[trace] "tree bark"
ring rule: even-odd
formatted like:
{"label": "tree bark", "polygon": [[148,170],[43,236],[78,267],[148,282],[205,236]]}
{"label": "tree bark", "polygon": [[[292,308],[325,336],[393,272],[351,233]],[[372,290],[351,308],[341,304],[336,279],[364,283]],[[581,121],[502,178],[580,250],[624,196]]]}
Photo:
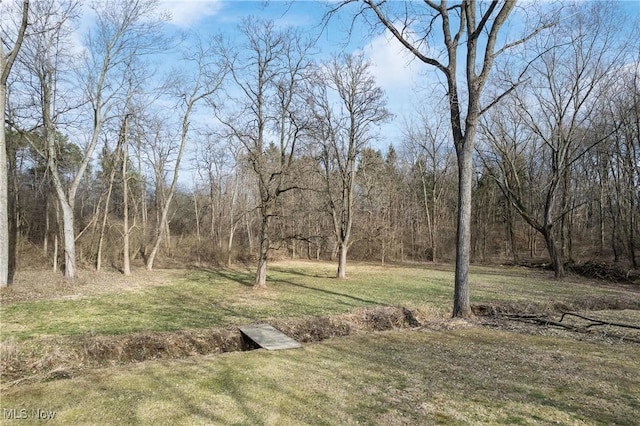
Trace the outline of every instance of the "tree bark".
{"label": "tree bark", "polygon": [[[131,229],[129,227],[129,205],[127,168],[128,158],[128,115],[126,115],[124,121],[123,141],[122,152],[122,168],[123,202],[123,274],[127,276],[131,275],[130,262],[130,233]],[[143,192],[143,197],[145,197]]]}
{"label": "tree bark", "polygon": [[15,235],[12,242],[11,231],[9,221],[9,204],[7,158],[7,148],[5,132],[6,87],[9,75],[22,44],[28,24],[29,0],[23,0],[21,21],[14,47],[5,55],[4,49],[5,45],[5,41],[0,33],[0,108],[2,116],[2,125],[0,131],[0,288],[8,286],[12,284],[15,265]]}
{"label": "tree bark", "polygon": [[554,277],[557,279],[562,279],[564,276],[564,266],[563,262],[562,257],[556,245],[552,234],[552,230],[550,226],[544,226],[539,231],[543,236],[550,258],[554,272]]}
{"label": "tree bark", "polygon": [[338,264],[337,279],[347,279],[347,274],[346,270],[347,266],[347,258],[348,246],[344,242],[340,242],[338,249],[339,253],[338,260]]}
{"label": "tree bark", "polygon": [[260,237],[260,241],[257,270],[254,285],[257,288],[266,288],[266,274],[267,270],[268,254],[270,246],[269,233],[269,226],[270,216],[267,212],[263,212],[262,219]]}
{"label": "tree bark", "polygon": [[[11,254],[10,247],[10,240],[8,200],[8,181],[7,158],[7,148],[5,136],[4,115],[6,100],[6,84],[3,82],[0,86],[0,107],[2,110],[2,129],[0,129],[0,287],[6,287],[11,285],[9,259]],[[4,54],[2,50],[2,40],[0,40],[0,57],[4,69]]]}
{"label": "tree bark", "polygon": [[76,268],[75,240],[74,217],[72,205],[63,198],[59,196],[59,200],[62,213],[64,244],[64,277],[72,281],[76,276]]}
{"label": "tree bark", "polygon": [[473,144],[468,142],[458,153],[458,176],[459,174],[458,195],[457,231],[456,238],[456,260],[453,317],[470,317],[472,314],[470,304],[470,299],[468,281],[471,247],[471,219],[473,170],[472,167],[472,154]]}

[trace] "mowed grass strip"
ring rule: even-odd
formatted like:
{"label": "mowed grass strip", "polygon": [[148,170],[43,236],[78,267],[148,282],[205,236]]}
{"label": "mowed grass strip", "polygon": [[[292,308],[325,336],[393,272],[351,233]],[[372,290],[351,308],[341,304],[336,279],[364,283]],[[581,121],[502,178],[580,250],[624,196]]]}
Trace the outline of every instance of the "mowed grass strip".
{"label": "mowed grass strip", "polygon": [[[55,411],[59,424],[96,425],[129,424],[208,424],[265,425],[434,424],[539,424],[624,425],[637,424],[640,407],[640,370],[637,365],[637,345],[625,344],[613,346],[556,337],[525,335],[477,327],[462,326],[446,331],[395,331],[333,339],[291,351],[268,352],[263,350],[194,357],[177,361],[152,361],[139,364],[93,371],[76,378],[11,387],[3,391],[2,409]],[[33,419],[28,419],[21,424],[38,423]]]}
{"label": "mowed grass strip", "polygon": [[[323,262],[286,261],[273,263],[268,274],[268,289],[263,291],[252,290],[253,271],[245,269],[197,269],[186,272],[183,278],[173,278],[167,283],[145,287],[138,282],[136,291],[123,291],[120,285],[116,291],[83,296],[81,287],[70,297],[32,300],[4,303],[0,308],[0,340],[24,340],[45,336],[78,335],[88,334],[101,335],[126,334],[141,331],[159,332],[239,325],[274,317],[319,316],[349,312],[361,307],[384,306],[429,307],[449,312],[453,290],[453,272],[449,269],[430,269],[423,267],[382,266],[358,263],[349,265],[350,279],[335,280],[335,264]],[[473,303],[487,303],[506,300],[544,303],[607,294],[622,297],[637,298],[639,294],[613,289],[605,289],[573,282],[555,282],[538,272],[521,269],[475,268],[471,278]]]}

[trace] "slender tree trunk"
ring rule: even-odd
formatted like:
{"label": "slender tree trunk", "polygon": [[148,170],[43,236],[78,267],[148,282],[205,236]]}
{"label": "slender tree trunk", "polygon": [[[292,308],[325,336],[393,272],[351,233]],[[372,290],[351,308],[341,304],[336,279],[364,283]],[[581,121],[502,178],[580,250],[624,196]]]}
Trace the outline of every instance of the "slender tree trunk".
{"label": "slender tree trunk", "polygon": [[[4,113],[6,102],[6,88],[4,84],[0,84],[0,106],[2,109],[2,129],[0,129],[0,237],[0,287],[6,287],[10,285],[11,281],[9,277],[10,240],[8,199],[7,149],[5,136]],[[0,56],[1,54],[4,68],[4,53],[0,47]]]}
{"label": "slender tree trunk", "polygon": [[254,287],[259,288],[266,288],[266,278],[268,255],[270,245],[269,234],[269,224],[270,218],[267,212],[263,210],[260,237],[260,243],[258,261],[258,265],[255,280]]}
{"label": "slender tree trunk", "polygon": [[513,213],[509,204],[508,199],[505,202],[505,215],[507,223],[507,239],[510,252],[511,256],[513,260],[514,264],[518,264],[519,258],[516,241],[514,226],[514,220]]}
{"label": "slender tree trunk", "polygon": [[236,227],[233,223],[229,231],[229,235],[227,247],[227,266],[231,266],[233,262],[232,259],[232,251],[233,243]]}
{"label": "slender tree trunk", "polygon": [[7,145],[8,168],[9,167],[7,176],[8,194],[8,203],[7,207],[8,215],[8,241],[9,245],[7,285],[12,285],[16,269],[17,247],[19,225],[18,192],[19,194],[17,168],[16,151],[14,147]]}
{"label": "slender tree trunk", "polygon": [[44,196],[44,214],[45,226],[43,242],[43,253],[46,257],[48,254],[48,250],[50,231],[50,223],[49,200],[49,191],[47,187]]}
{"label": "slender tree trunk", "polygon": [[[110,204],[110,200],[113,188],[113,183],[115,178],[116,170],[114,164],[110,172],[108,188],[105,201],[103,218],[102,220],[99,237],[96,258],[96,271],[100,271],[102,262],[102,251],[106,227],[108,219],[109,208]],[[114,152],[114,158],[117,158],[119,148],[118,146]]]}
{"label": "slender tree trunk", "polygon": [[129,205],[127,168],[128,158],[128,116],[125,116],[122,152],[122,168],[121,173],[123,185],[123,274],[127,276],[131,275],[130,262],[130,232],[131,230],[129,226]]}
{"label": "slender tree trunk", "polygon": [[54,242],[53,240],[54,248],[52,262],[52,269],[54,273],[57,273],[59,269],[58,264],[58,256],[59,244],[58,235],[57,231],[54,235]]}
{"label": "slender tree trunk", "polygon": [[[436,246],[434,232],[428,200],[427,195],[428,195],[426,178],[425,171],[421,171],[421,177],[423,193],[424,203],[424,209],[427,222],[428,233],[430,241],[431,249],[431,261],[435,263],[436,261]],[[435,200],[432,201],[435,203]],[[434,172],[435,175],[435,169]]]}
{"label": "slender tree trunk", "polygon": [[6,98],[7,94],[6,89],[9,75],[22,44],[28,24],[29,0],[23,0],[22,5],[22,17],[14,47],[5,54],[4,48],[7,46],[1,34],[0,37],[0,113],[2,117],[2,125],[0,129],[0,288],[6,287],[12,284],[15,264],[15,249],[12,253],[11,231],[9,221],[9,205],[7,158],[7,147],[5,133],[5,120]]}
{"label": "slender tree trunk", "polygon": [[194,210],[196,222],[196,251],[198,266],[201,262],[200,249],[201,242],[200,223],[200,219],[197,198],[197,185],[194,190],[193,199],[194,197]]}
{"label": "slender tree trunk", "polygon": [[235,219],[235,210],[237,197],[238,193],[239,181],[238,173],[236,172],[234,176],[234,186],[230,208],[230,222],[229,235],[227,247],[227,265],[231,267],[232,261],[232,248],[235,231],[237,226],[237,222]]}
{"label": "slender tree trunk", "polygon": [[168,207],[170,204],[174,193],[169,193],[167,199],[164,203],[166,207],[163,207],[162,210],[157,228],[154,244],[150,253],[147,260],[146,269],[150,272],[153,268],[154,261],[159,249],[162,242],[162,235],[166,228],[168,231],[168,226],[164,225],[167,223]]}

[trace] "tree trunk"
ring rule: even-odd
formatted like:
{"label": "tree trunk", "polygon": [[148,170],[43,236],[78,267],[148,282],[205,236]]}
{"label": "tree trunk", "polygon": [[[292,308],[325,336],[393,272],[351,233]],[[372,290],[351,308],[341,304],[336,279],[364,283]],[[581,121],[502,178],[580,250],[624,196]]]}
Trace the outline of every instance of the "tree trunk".
{"label": "tree trunk", "polygon": [[[146,266],[146,270],[152,271],[154,262],[162,241],[162,235],[165,229],[166,229],[168,233],[168,226],[166,225],[169,206],[173,197],[173,193],[170,193],[166,200],[165,205],[162,209],[162,212],[160,216],[153,247],[149,256],[147,260]],[[168,234],[167,237],[168,240]]]}
{"label": "tree trunk", "polygon": [[459,178],[458,189],[458,205],[457,224],[456,247],[456,261],[453,317],[468,317],[472,316],[470,301],[468,281],[471,247],[471,235],[472,179],[473,175],[472,160],[473,145],[470,141],[466,141],[465,145],[457,151],[458,157],[458,174]]}
{"label": "tree trunk", "polygon": [[16,254],[18,235],[19,221],[18,198],[19,189],[18,184],[16,151],[14,148],[7,145],[7,157],[9,169],[7,175],[8,199],[7,209],[8,215],[8,262],[7,285],[11,285],[13,282],[16,268],[17,252]]}
{"label": "tree trunk", "polygon": [[[96,258],[96,271],[101,271],[102,255],[102,251],[104,239],[105,232],[108,219],[110,200],[113,188],[113,184],[115,177],[116,170],[114,164],[110,173],[109,179],[109,183],[105,201],[103,218],[102,220],[99,237]],[[114,151],[114,156],[118,157],[117,156],[118,151],[119,147]]]}
{"label": "tree trunk", "polygon": [[194,209],[196,224],[196,247],[197,263],[199,266],[201,262],[200,247],[201,243],[200,222],[200,218],[197,199],[197,185],[194,189],[193,199],[194,197]]}
{"label": "tree trunk", "polygon": [[255,280],[254,287],[259,288],[266,288],[266,278],[268,255],[270,244],[268,233],[269,233],[269,216],[263,211],[262,226],[261,224],[260,243],[258,261],[258,265]]}
{"label": "tree trunk", "polygon": [[227,247],[227,266],[231,266],[233,262],[232,261],[232,251],[233,243],[236,227],[236,226],[232,224],[229,231],[229,235]]}
{"label": "tree trunk", "polygon": [[130,262],[130,242],[129,213],[128,188],[127,170],[128,156],[128,131],[127,133],[128,116],[125,115],[124,124],[125,129],[123,133],[122,160],[123,201],[123,274],[127,276],[131,275]]}
{"label": "tree trunk", "polygon": [[509,204],[508,199],[505,202],[505,217],[507,222],[506,227],[508,247],[511,256],[515,265],[519,263],[519,258],[516,241],[514,226],[514,220],[513,213]]}
{"label": "tree trunk", "polygon": [[554,272],[554,277],[557,279],[562,279],[564,276],[564,266],[561,254],[557,247],[553,238],[552,231],[550,226],[546,226],[539,230],[543,236],[550,258]]}
{"label": "tree trunk", "polygon": [[6,90],[8,77],[23,41],[28,24],[29,4],[29,0],[23,0],[22,5],[22,17],[14,47],[5,54],[5,41],[0,36],[0,110],[2,117],[2,125],[0,129],[0,288],[6,287],[12,283],[13,278],[12,263],[15,267],[15,249],[12,253],[9,219],[7,159],[7,147],[5,133]]}
{"label": "tree trunk", "polygon": [[64,243],[64,275],[67,279],[71,280],[75,279],[76,275],[75,239],[74,220],[73,207],[64,200],[60,200],[60,205],[62,212]]}
{"label": "tree trunk", "polygon": [[[4,113],[6,101],[6,88],[4,84],[0,84],[0,107],[2,108],[3,124],[0,130],[0,287],[6,287],[11,284],[9,277],[10,237],[8,210],[8,200],[7,157],[4,120]],[[0,49],[0,54],[3,55],[2,49]],[[2,59],[4,62],[4,55]]]}
{"label": "tree trunk", "polygon": [[346,269],[347,265],[347,258],[348,246],[344,242],[340,242],[338,248],[339,255],[338,258],[338,268],[336,277],[339,279],[346,279],[347,277]]}

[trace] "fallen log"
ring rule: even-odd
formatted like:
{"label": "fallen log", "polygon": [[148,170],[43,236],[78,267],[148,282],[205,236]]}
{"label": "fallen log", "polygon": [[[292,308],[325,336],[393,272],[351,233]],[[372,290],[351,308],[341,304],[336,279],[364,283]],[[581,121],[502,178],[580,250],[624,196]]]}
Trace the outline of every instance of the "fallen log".
{"label": "fallen log", "polygon": [[566,316],[574,316],[592,322],[592,324],[586,325],[585,328],[588,328],[594,326],[612,326],[626,328],[636,329],[640,330],[640,326],[628,324],[613,322],[606,321],[598,319],[590,318],[583,315],[571,312],[563,312],[561,318],[559,322],[562,322]]}

